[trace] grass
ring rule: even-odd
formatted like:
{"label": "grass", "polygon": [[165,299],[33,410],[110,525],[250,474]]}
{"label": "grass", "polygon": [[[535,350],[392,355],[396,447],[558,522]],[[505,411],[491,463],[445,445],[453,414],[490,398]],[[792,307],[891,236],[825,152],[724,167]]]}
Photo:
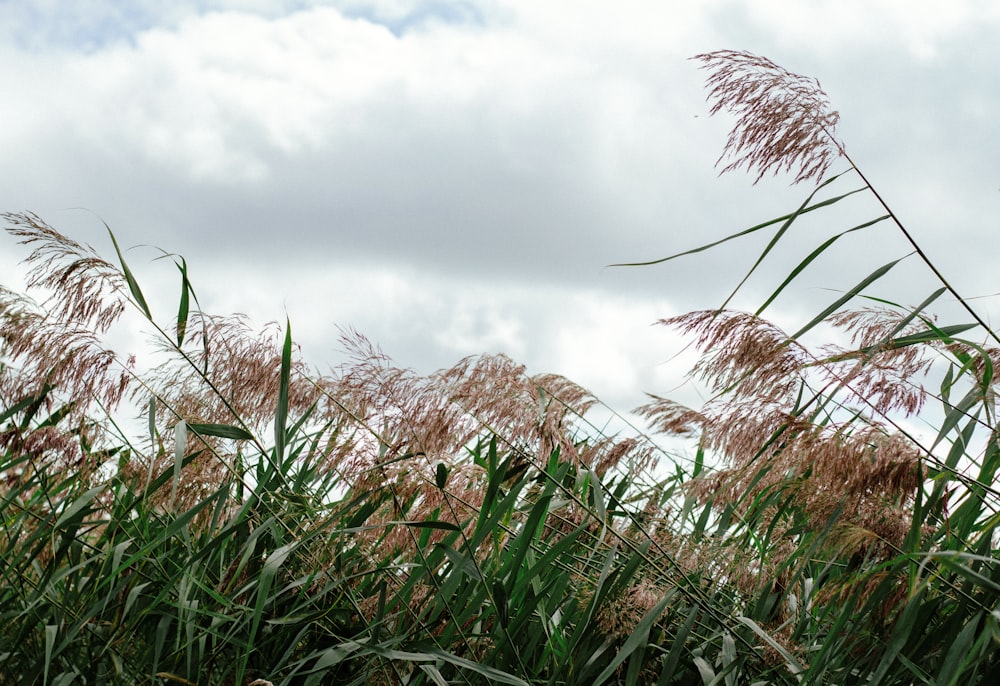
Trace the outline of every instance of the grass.
{"label": "grass", "polygon": [[[399,367],[356,332],[342,336],[352,362],[334,374],[322,374],[301,358],[289,323],[254,332],[242,318],[202,312],[183,258],[174,257],[182,293],[169,315],[156,317],[113,235],[113,262],[28,214],[4,214],[10,236],[30,249],[28,290],[0,292],[0,683],[49,684],[721,684],[990,684],[1000,679],[1000,575],[995,554],[1000,496],[994,482],[1000,463],[994,396],[997,336],[936,269],[834,137],[837,118],[818,84],[745,52],[702,54],[715,107],[738,115],[726,152],[732,169],[787,172],[816,185],[799,208],[717,242],[770,231],[770,241],[749,272],[762,271],[771,251],[802,216],[821,211],[835,227],[838,207],[876,198],[886,212],[815,238],[816,246],[792,270],[779,270],[771,293],[753,313],[712,306],[663,321],[692,339],[702,354],[692,373],[712,394],[705,406],[691,409],[655,395],[641,411],[657,433],[688,439],[692,460],[666,454],[651,436],[605,436],[585,419],[597,400],[571,381],[551,375],[530,376],[507,356],[480,356],[427,377]],[[762,316],[836,242],[855,240],[866,231],[894,231],[929,269],[916,306],[891,303],[875,290],[906,255],[875,256],[869,276],[839,293],[789,334]],[[105,348],[108,332],[136,317],[157,338],[158,365],[141,374],[127,357]],[[950,301],[964,315],[956,323],[939,322],[930,307]],[[145,436],[124,428],[134,407],[141,407]]]}

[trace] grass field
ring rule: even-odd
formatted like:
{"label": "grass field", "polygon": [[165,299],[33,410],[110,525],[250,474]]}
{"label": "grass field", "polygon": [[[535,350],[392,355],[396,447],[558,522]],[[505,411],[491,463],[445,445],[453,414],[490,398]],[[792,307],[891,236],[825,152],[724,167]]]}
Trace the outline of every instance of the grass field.
{"label": "grass field", "polygon": [[[695,344],[701,355],[691,374],[710,394],[704,406],[691,409],[655,395],[640,412],[656,433],[607,436],[586,420],[598,400],[567,378],[529,374],[503,355],[473,357],[427,377],[397,366],[363,336],[348,332],[341,341],[352,362],[333,375],[312,368],[294,343],[293,322],[256,332],[242,318],[202,312],[183,257],[174,257],[180,295],[170,314],[153,313],[116,240],[108,257],[74,241],[32,214],[4,214],[9,238],[25,247],[31,272],[25,288],[0,290],[0,684],[540,684],[592,686],[600,684],[991,684],[1000,682],[1000,574],[996,554],[1000,504],[994,368],[1000,361],[999,336],[933,265],[836,138],[837,117],[818,84],[754,55],[726,51],[696,57],[706,71],[713,110],[733,113],[736,122],[722,158],[726,171],[782,172],[805,186],[802,206],[718,242],[768,234],[770,242],[748,270],[773,279],[773,291],[754,312],[728,309],[732,299],[663,321]],[[874,256],[869,276],[856,283],[835,284],[828,302],[787,332],[769,321],[764,312],[832,247],[876,231],[898,234],[904,253]],[[157,339],[156,368],[140,374],[126,354],[107,348],[109,331],[137,320]],[[776,266],[768,258],[797,220],[816,212],[830,228],[797,264]],[[924,263],[925,290],[907,295],[914,304],[891,303],[878,289],[903,259]],[[862,222],[838,226],[841,209],[874,200],[882,210]],[[666,435],[689,446],[683,457],[662,450]],[[121,427],[142,407],[143,436]],[[937,307],[958,317],[940,322]]]}

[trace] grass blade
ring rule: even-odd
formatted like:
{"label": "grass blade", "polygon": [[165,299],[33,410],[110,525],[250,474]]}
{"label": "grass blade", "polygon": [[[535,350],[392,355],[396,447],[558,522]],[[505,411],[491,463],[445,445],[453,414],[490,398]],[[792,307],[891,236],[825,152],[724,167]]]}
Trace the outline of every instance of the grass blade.
{"label": "grass blade", "polygon": [[[649,261],[626,263],[620,263],[609,265],[615,267],[638,266],[649,266],[658,264],[696,253],[703,252],[732,240],[739,238],[782,222],[788,222],[802,215],[833,204],[855,194],[868,190],[863,187],[833,198],[822,201],[812,205],[805,204],[794,212],[767,221],[708,244],[671,255],[667,257]],[[823,185],[831,183],[843,174],[829,178]]]}
{"label": "grass blade", "polygon": [[765,301],[757,310],[755,313],[759,317],[764,311],[793,280],[810,264],[835,242],[846,234],[866,228],[890,218],[887,214],[876,219],[869,221],[846,230],[830,238],[813,251],[801,262],[794,268],[778,287]]}
{"label": "grass blade", "polygon": [[128,287],[135,302],[148,320],[153,321],[150,310],[137,281],[128,266],[125,260],[116,238],[108,225],[103,223],[110,236],[116,253],[119,259]]}
{"label": "grass blade", "polygon": [[185,425],[189,430],[199,435],[216,437],[233,440],[254,440],[254,436],[246,430],[242,428],[225,424],[212,424],[190,423]]}
{"label": "grass blade", "polygon": [[614,658],[605,668],[594,681],[594,686],[599,686],[612,676],[617,669],[632,653],[645,647],[649,640],[650,631],[653,625],[659,618],[670,599],[669,595],[661,600],[645,614],[623,644]]}
{"label": "grass blade", "polygon": [[188,322],[189,308],[189,302],[191,286],[188,277],[186,261],[181,257],[181,263],[177,265],[182,277],[182,287],[178,310],[176,330],[176,339],[178,348],[183,345]]}
{"label": "grass blade", "polygon": [[798,331],[790,337],[793,340],[797,339],[828,317],[870,285],[882,277],[905,257],[890,262],[880,267],[844,294]]}
{"label": "grass blade", "polygon": [[274,461],[277,466],[283,464],[285,450],[286,430],[289,407],[289,389],[291,364],[292,342],[290,321],[286,318],[286,331],[282,351],[277,404],[275,412],[274,429],[275,446],[274,451]]}
{"label": "grass blade", "polygon": [[779,643],[756,622],[751,618],[743,616],[737,616],[736,620],[747,626],[760,638],[779,654],[785,662],[786,666],[792,673],[798,677],[804,674],[806,669],[784,646]]}

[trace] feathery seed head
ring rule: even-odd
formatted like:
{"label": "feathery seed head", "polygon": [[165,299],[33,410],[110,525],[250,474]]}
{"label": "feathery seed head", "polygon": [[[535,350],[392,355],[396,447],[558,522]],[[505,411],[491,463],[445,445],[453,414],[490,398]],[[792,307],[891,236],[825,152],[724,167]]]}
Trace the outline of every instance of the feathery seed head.
{"label": "feathery seed head", "polygon": [[710,74],[707,80],[712,115],[724,109],[735,115],[738,120],[729,135],[725,149],[717,164],[727,157],[734,160],[723,169],[723,173],[741,168],[758,172],[755,184],[769,171],[795,171],[794,183],[812,179],[820,180],[834,159],[843,152],[843,145],[833,136],[839,120],[839,113],[830,109],[829,99],[817,80],[789,72],[768,59],[745,51],[722,50],[693,56]]}

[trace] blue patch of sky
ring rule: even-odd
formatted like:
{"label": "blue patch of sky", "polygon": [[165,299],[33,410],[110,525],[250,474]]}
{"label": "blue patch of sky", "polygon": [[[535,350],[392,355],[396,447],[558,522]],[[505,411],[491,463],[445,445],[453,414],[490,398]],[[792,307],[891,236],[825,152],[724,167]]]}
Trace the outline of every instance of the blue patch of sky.
{"label": "blue patch of sky", "polygon": [[18,1],[0,0],[0,39],[25,51],[60,49],[89,53],[117,43],[133,44],[137,35],[154,28],[173,29],[185,18],[221,11],[243,12],[273,18],[287,15],[316,6],[337,4],[320,0],[178,0],[168,3],[157,0],[131,0],[124,2],[113,0],[82,0],[75,2],[63,2],[58,0]]}
{"label": "blue patch of sky", "polygon": [[473,3],[448,1],[417,2],[409,12],[387,14],[380,12],[377,7],[361,7],[355,6],[342,10],[345,17],[365,20],[386,27],[397,37],[401,37],[406,33],[430,24],[439,23],[472,26],[481,26],[484,22],[481,11]]}
{"label": "blue patch of sky", "polygon": [[41,51],[53,48],[92,52],[112,43],[127,41],[140,32],[162,23],[162,18],[152,4],[144,2],[112,3],[106,2],[57,3],[45,2],[17,2],[0,4],[0,26],[7,40],[22,49],[30,51]]}
{"label": "blue patch of sky", "polygon": [[368,5],[350,1],[346,6],[336,0],[287,0],[275,2],[247,0],[201,0],[164,3],[160,0],[132,0],[125,2],[110,0],[86,0],[71,3],[52,0],[41,0],[37,2],[16,2],[0,0],[0,39],[25,51],[66,50],[89,53],[117,43],[133,44],[136,36],[153,28],[172,29],[184,18],[216,11],[232,11],[252,13],[271,18],[288,15],[306,9],[324,5],[338,8],[347,17],[361,19],[384,26],[397,36],[432,23],[440,23],[479,26],[483,24],[483,15],[473,2],[442,0],[416,1],[408,11],[382,12],[376,3]]}

